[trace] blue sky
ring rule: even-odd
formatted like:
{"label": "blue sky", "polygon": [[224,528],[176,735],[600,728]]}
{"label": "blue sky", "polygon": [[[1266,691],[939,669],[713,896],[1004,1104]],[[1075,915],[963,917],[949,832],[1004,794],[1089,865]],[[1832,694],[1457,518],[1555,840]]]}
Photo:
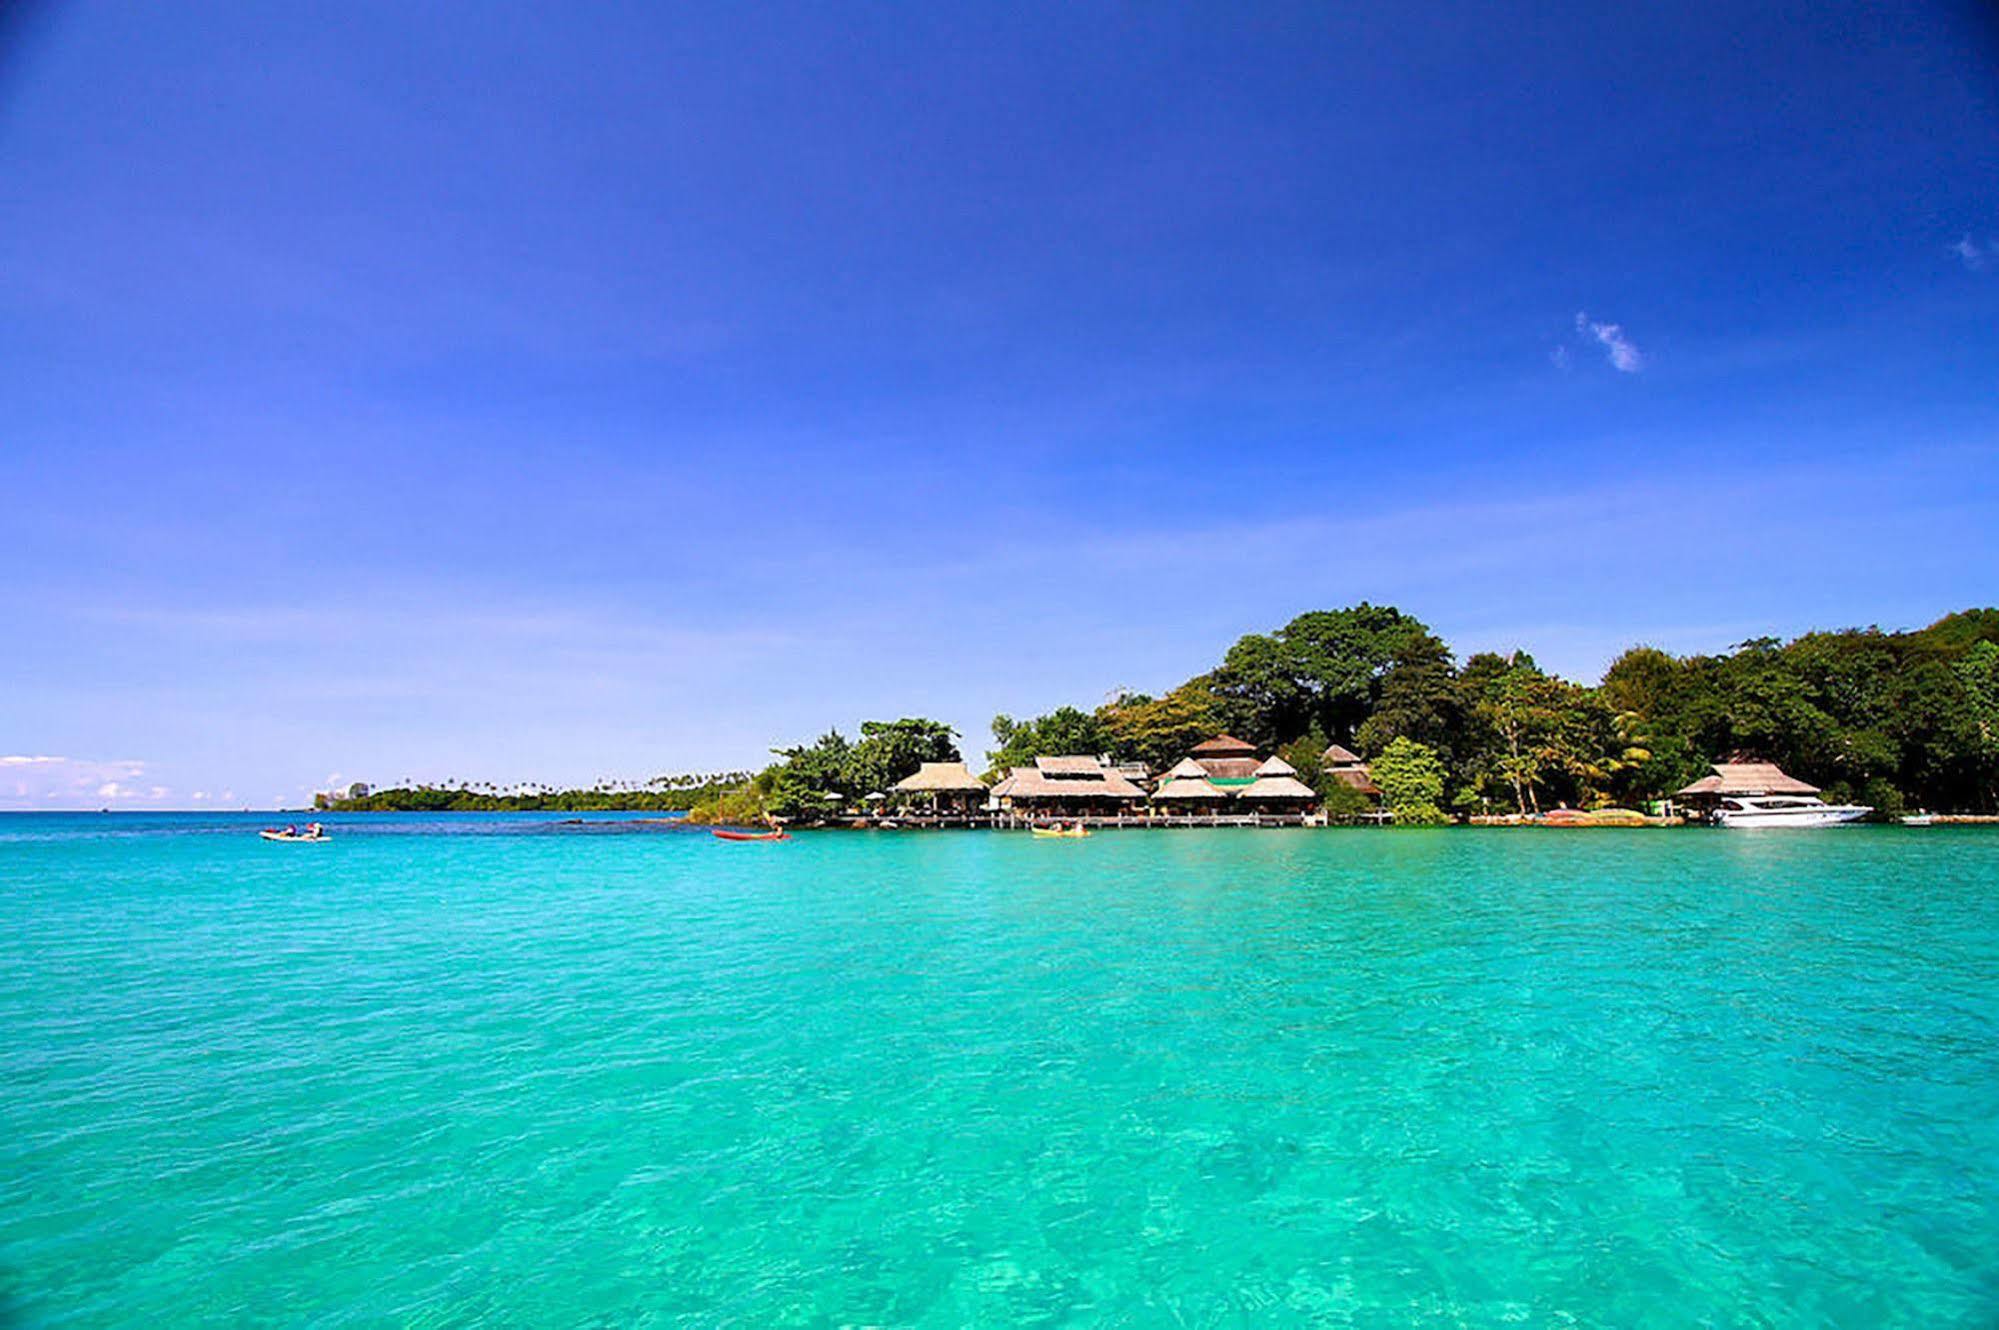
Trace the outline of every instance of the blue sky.
{"label": "blue sky", "polygon": [[0,807],[271,805],[336,779],[583,780],[758,763],[766,747],[874,716],[938,715],[983,750],[989,717],[1171,685],[1302,609],[1389,600],[1426,619],[1461,651],[1519,646],[1584,679],[1633,641],[1711,651],[1753,634],[1865,623],[1910,627],[1999,593],[1999,48],[1965,8],[1804,5],[1405,7],[226,5],[182,9],[47,3],[5,32],[0,124]]}

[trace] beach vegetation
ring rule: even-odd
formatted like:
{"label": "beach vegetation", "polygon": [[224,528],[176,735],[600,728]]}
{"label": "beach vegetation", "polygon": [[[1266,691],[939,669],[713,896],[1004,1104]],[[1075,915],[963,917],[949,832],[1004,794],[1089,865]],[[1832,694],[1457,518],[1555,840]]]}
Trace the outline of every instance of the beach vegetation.
{"label": "beach vegetation", "polygon": [[1451,821],[1441,806],[1446,780],[1446,769],[1436,753],[1425,745],[1404,737],[1398,737],[1389,743],[1372,761],[1369,773],[1382,792],[1384,806],[1397,825],[1439,825]]}
{"label": "beach vegetation", "polygon": [[1036,757],[1066,755],[1102,755],[1111,751],[1113,740],[1111,730],[1098,715],[1068,705],[1046,714],[1019,722],[1004,714],[994,716],[991,728],[997,747],[987,753],[991,773],[1003,774],[1013,767],[1031,765]]}
{"label": "beach vegetation", "polygon": [[1323,813],[1329,823],[1354,823],[1364,820],[1375,812],[1375,802],[1365,793],[1351,785],[1332,778],[1314,786],[1321,796]]}
{"label": "beach vegetation", "polygon": [[1143,762],[1151,770],[1162,770],[1221,729],[1219,701],[1204,680],[1193,680],[1157,698],[1136,694],[1123,694],[1096,711],[1105,745],[1102,749],[1072,749],[1068,752],[1089,752],[1123,761]]}
{"label": "beach vegetation", "polygon": [[835,728],[810,743],[773,750],[778,761],[728,791],[719,791],[689,814],[695,821],[740,823],[775,818],[794,825],[812,825],[838,816],[874,792],[886,793],[926,762],[959,760],[956,732],[947,725],[925,718],[903,718],[893,721],[863,721],[859,741],[851,741]]}

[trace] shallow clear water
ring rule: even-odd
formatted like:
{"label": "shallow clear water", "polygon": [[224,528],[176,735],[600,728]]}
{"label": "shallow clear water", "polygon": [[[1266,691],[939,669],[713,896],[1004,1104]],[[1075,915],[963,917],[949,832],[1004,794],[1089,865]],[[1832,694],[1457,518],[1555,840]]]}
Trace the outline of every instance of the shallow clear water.
{"label": "shallow clear water", "polygon": [[983,833],[812,834],[783,845],[735,845],[657,828],[550,828],[548,818],[360,819],[324,846],[265,845],[248,819],[0,816],[0,1324],[603,1325],[1333,1324],[1990,1325],[1999,1314],[1999,834],[1890,828],[1796,833],[1545,831],[1117,833],[1074,843]]}

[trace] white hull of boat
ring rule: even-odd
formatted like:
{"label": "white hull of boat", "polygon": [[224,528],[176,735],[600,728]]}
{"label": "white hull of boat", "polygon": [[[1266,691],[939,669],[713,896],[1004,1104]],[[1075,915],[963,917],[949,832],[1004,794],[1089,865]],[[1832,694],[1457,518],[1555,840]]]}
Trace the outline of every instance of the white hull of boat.
{"label": "white hull of boat", "polygon": [[1873,811],[1871,807],[1847,805],[1824,805],[1818,808],[1795,808],[1775,810],[1720,811],[1715,818],[1721,826],[1736,829],[1803,828],[1820,828],[1859,822]]}

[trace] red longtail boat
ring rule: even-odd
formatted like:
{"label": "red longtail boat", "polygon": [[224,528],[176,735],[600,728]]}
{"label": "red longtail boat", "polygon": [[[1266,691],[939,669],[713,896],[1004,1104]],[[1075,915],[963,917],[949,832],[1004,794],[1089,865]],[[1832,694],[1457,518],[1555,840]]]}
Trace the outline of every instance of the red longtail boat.
{"label": "red longtail boat", "polygon": [[719,829],[713,829],[712,833],[716,838],[728,841],[750,842],[767,841],[784,841],[790,839],[788,832],[781,830],[762,833],[756,833]]}

